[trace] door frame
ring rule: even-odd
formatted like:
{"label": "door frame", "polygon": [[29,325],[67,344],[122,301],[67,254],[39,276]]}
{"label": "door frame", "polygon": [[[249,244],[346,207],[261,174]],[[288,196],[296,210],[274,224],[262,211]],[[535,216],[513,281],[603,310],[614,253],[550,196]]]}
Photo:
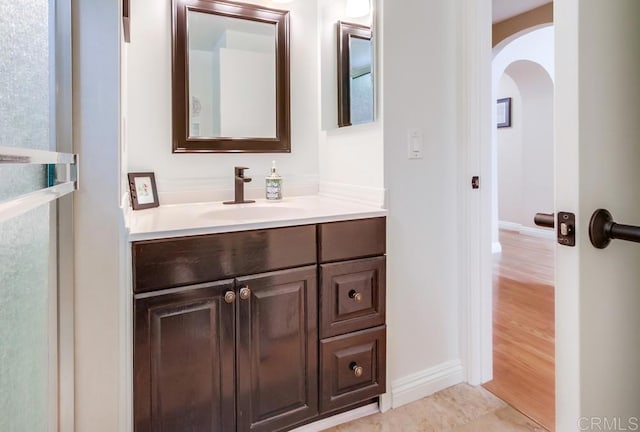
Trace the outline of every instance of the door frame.
{"label": "door frame", "polygon": [[[460,268],[459,272],[461,316],[461,351],[466,369],[466,379],[469,384],[478,385],[491,380],[493,372],[492,285],[492,240],[491,236],[492,214],[492,190],[490,186],[492,170],[492,160],[491,155],[492,137],[491,125],[493,108],[491,82],[492,41],[491,36],[492,7],[491,0],[460,0],[460,33],[459,99],[460,113],[458,157],[460,170],[459,181],[459,234]],[[480,189],[472,189],[471,181],[473,176],[480,176]]]}
{"label": "door frame", "polygon": [[[466,31],[461,31],[461,66],[460,79],[462,120],[460,124],[460,142],[459,161],[462,174],[460,178],[461,246],[460,284],[461,288],[463,357],[466,361],[467,381],[474,386],[490,381],[493,377],[493,290],[492,277],[494,208],[497,203],[494,180],[496,167],[493,125],[495,121],[493,94],[492,64],[494,57],[491,35],[492,7],[491,0],[461,0],[466,13],[462,15],[462,26]],[[481,189],[470,193],[470,178],[479,174],[481,181]],[[543,24],[520,32],[498,45],[502,47],[519,36],[548,24]]]}
{"label": "door frame", "polygon": [[[491,151],[491,131],[484,128],[491,126],[492,102],[490,92],[490,75],[485,75],[491,64],[491,0],[460,0],[465,13],[461,15],[461,70],[460,74],[461,108],[459,165],[461,170],[460,183],[460,203],[461,215],[459,224],[461,252],[460,280],[462,351],[465,362],[468,382],[474,386],[492,379],[492,287],[490,273],[491,243],[484,234],[491,232],[491,212],[492,200],[490,188],[480,191],[479,197],[470,196],[468,186],[470,175],[479,175],[488,180],[492,170]],[[578,88],[577,84],[579,35],[578,20],[579,0],[554,0],[555,60],[554,103],[556,107],[556,118],[562,114],[565,122],[556,121],[554,128],[554,146],[557,160],[566,157],[570,160],[577,150],[577,120]],[[560,280],[560,290],[556,290],[556,316],[567,314],[562,327],[556,326],[556,425],[573,425],[580,413],[579,346],[574,335],[579,334],[578,310],[579,282],[575,280]],[[562,186],[565,195],[576,196],[578,177],[577,164],[570,164],[570,170],[562,172],[567,184]],[[557,200],[560,169],[555,167],[556,184],[554,188]],[[572,255],[563,262],[577,268],[576,257]],[[571,252],[556,248],[561,255]]]}
{"label": "door frame", "polygon": [[[74,193],[57,200],[51,204],[51,234],[56,250],[50,250],[50,256],[58,258],[52,264],[50,283],[57,287],[56,310],[54,311],[56,325],[53,330],[56,334],[58,350],[56,358],[57,381],[56,392],[57,432],[75,431],[75,314],[74,241]],[[57,90],[51,104],[51,110],[55,114],[52,134],[55,138],[57,152],[74,153],[73,136],[73,87],[72,6],[70,0],[54,0],[55,8],[51,13],[54,24],[52,31],[54,42],[52,61],[52,84]]]}

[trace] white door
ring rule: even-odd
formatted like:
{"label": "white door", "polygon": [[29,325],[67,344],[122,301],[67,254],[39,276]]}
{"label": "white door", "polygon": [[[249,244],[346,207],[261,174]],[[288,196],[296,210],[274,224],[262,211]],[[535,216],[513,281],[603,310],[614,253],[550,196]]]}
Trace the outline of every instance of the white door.
{"label": "white door", "polygon": [[70,27],[70,0],[29,0],[22,2],[0,0],[0,430],[39,432],[63,430],[73,430],[73,314],[72,193],[76,188],[76,155],[71,154]]}
{"label": "white door", "polygon": [[618,223],[640,225],[640,48],[640,0],[556,0],[554,17],[556,29],[556,211],[575,212],[577,217],[577,244],[575,248],[557,246],[556,295],[557,431],[599,431],[640,430],[640,244],[614,240],[608,248],[600,250],[591,245],[588,234],[590,216],[598,208],[608,209]]}

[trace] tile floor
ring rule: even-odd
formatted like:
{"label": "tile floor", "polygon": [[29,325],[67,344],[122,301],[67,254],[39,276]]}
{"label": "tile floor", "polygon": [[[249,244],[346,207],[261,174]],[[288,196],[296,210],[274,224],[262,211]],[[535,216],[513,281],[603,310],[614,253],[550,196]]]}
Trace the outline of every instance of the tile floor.
{"label": "tile floor", "polygon": [[509,406],[482,387],[474,387],[464,384],[460,384],[423,399],[387,412],[383,414],[378,414],[367,417],[329,429],[324,432],[522,432],[535,431],[544,432],[544,429],[528,418]]}

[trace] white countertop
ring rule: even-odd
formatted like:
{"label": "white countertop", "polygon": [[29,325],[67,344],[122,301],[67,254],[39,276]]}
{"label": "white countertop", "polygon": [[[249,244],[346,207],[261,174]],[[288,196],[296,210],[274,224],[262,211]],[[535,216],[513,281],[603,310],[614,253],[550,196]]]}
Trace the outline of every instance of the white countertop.
{"label": "white countertop", "polygon": [[388,211],[377,207],[318,195],[313,196],[290,197],[279,201],[256,200],[257,203],[224,205],[220,202],[166,205],[151,209],[125,212],[125,224],[127,228],[129,241],[134,241],[249,230],[319,223],[386,216]]}

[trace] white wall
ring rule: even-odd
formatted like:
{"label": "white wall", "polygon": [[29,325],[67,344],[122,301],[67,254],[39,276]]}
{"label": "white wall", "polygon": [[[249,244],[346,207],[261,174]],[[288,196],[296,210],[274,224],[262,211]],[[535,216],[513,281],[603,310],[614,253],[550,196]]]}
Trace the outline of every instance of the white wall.
{"label": "white wall", "polygon": [[540,212],[552,213],[554,209],[554,153],[553,130],[553,83],[551,78],[545,70],[540,65],[527,61],[518,61],[510,65],[506,71],[515,81],[521,90],[523,133],[522,138],[523,160],[523,186],[522,195],[525,199],[522,204],[522,211],[519,223],[528,227],[535,227],[533,220],[535,213]]}
{"label": "white wall", "polygon": [[499,221],[526,227],[535,227],[533,220],[535,213],[540,212],[550,213],[554,212],[553,172],[554,168],[553,127],[553,84],[548,74],[539,64],[524,60],[518,60],[508,66],[500,83],[498,98],[512,97],[512,112],[511,127],[497,129],[498,167]]}
{"label": "white wall", "polygon": [[[385,184],[388,189],[388,290],[390,294],[388,306],[389,338],[388,348],[390,355],[389,374],[395,405],[399,404],[462,380],[460,342],[458,279],[459,256],[457,231],[458,217],[458,100],[457,76],[458,72],[458,8],[456,2],[409,0],[402,2],[384,1],[384,133]],[[412,128],[421,128],[424,135],[424,159],[408,160],[407,131]]]}
{"label": "white wall", "polygon": [[[384,199],[383,104],[383,91],[382,80],[384,65],[382,61],[382,23],[383,9],[380,2],[372,1],[374,14],[361,18],[349,18],[344,15],[346,0],[319,0],[319,30],[321,89],[321,125],[319,149],[320,187],[322,192],[331,194],[348,196],[352,198],[382,204]],[[376,121],[372,123],[342,128],[337,128],[337,24],[338,20],[373,26],[376,61],[375,71],[377,108]],[[373,18],[377,21],[372,25]]]}
{"label": "white wall", "polygon": [[[269,174],[272,160],[277,160],[284,182],[285,194],[300,188],[306,192],[317,190],[319,171],[318,155],[319,105],[319,84],[317,30],[317,4],[315,0],[298,1],[283,5],[267,0],[252,1],[267,7],[290,8],[291,40],[291,154],[171,154],[171,1],[139,0],[131,3],[132,24],[131,29],[131,43],[128,47],[126,75],[129,83],[127,104],[127,166],[129,171],[152,170],[156,175],[161,203],[199,198],[210,199],[230,198],[233,187],[233,166],[238,165],[251,167],[247,174],[255,179],[247,187],[247,196],[264,196],[264,177]],[[222,196],[216,195],[212,191],[226,194]]]}
{"label": "white wall", "polygon": [[119,205],[119,96],[119,65],[120,15],[118,2],[96,2],[92,0],[73,1],[73,95],[74,151],[80,154],[81,170],[79,188],[74,198],[75,258],[75,431],[111,432],[122,430],[120,421],[123,414],[119,409],[121,396],[121,330],[126,319],[121,313],[120,290],[124,269],[120,264],[121,216]]}
{"label": "white wall", "polygon": [[[505,41],[497,46],[493,50],[492,73],[492,80],[493,102],[499,98],[498,91],[501,79],[508,66],[516,61],[525,60],[541,65],[553,81],[555,72],[554,43],[555,33],[553,25],[539,28]],[[492,239],[494,246],[494,251],[499,250],[498,235],[499,204],[498,189],[498,170],[494,168],[498,167],[498,129],[493,127],[492,146],[492,163],[493,169],[491,174],[492,196]],[[496,115],[494,110],[492,123],[496,124]]]}
{"label": "white wall", "polygon": [[497,164],[498,192],[498,217],[500,221],[507,221],[517,223],[521,221],[522,188],[523,179],[522,136],[523,132],[522,123],[522,100],[518,86],[508,74],[504,74],[500,82],[498,98],[512,97],[511,106],[512,127],[497,129],[497,149],[498,153]]}

